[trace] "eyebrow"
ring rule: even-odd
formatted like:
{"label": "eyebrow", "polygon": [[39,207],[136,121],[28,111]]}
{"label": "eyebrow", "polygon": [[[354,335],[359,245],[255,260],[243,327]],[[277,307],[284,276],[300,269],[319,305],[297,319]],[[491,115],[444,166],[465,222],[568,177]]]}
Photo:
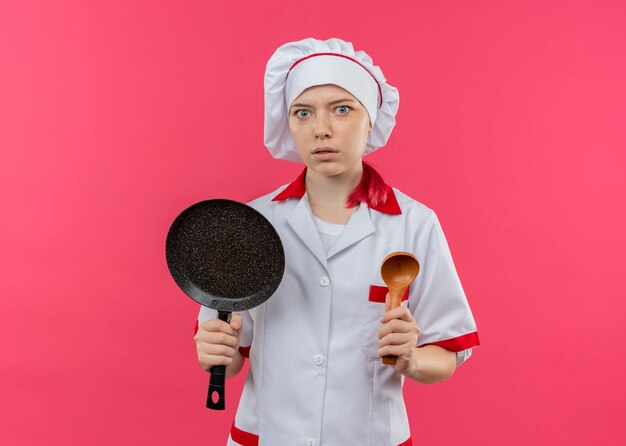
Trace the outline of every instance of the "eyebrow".
{"label": "eyebrow", "polygon": [[[332,101],[327,105],[333,105],[337,103],[344,102],[351,102],[355,103],[357,102],[352,99],[346,98],[336,100]],[[290,109],[296,107],[312,107],[308,104],[304,103],[295,103],[291,105]]]}

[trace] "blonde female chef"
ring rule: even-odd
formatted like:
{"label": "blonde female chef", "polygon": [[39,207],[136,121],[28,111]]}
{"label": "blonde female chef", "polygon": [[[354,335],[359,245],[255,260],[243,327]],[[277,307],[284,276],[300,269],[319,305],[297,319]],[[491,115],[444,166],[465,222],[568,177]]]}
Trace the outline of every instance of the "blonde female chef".
{"label": "blonde female chef", "polygon": [[[363,156],[384,145],[393,129],[399,102],[398,90],[388,84],[381,71],[363,51],[354,51],[352,45],[339,39],[319,40],[310,38],[280,46],[268,62],[265,77],[265,144],[274,157],[305,163],[305,169],[295,181],[249,203],[273,223],[283,242],[286,259],[285,275],[275,294],[262,305],[232,318],[230,324],[216,319],[213,310],[201,307],[196,342],[199,360],[204,369],[225,363],[228,377],[237,374],[248,356],[251,364],[227,445],[316,446],[370,445],[375,446],[412,445],[402,391],[405,376],[424,384],[447,380],[479,343],[476,326],[453,263],[441,226],[432,210],[385,183],[372,167],[362,162]],[[403,306],[390,311],[385,301],[387,290],[379,273],[383,257],[394,251],[411,251],[421,263],[420,274],[405,296]],[[388,354],[397,356],[396,366],[383,365],[381,357]]]}

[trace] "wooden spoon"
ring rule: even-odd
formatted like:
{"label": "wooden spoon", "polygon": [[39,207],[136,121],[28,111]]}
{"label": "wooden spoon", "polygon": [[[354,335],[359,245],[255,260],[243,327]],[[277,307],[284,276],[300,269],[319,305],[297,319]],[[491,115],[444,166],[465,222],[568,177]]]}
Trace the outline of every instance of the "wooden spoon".
{"label": "wooden spoon", "polygon": [[[401,305],[402,298],[406,290],[418,275],[419,269],[419,263],[414,255],[410,253],[401,251],[394,252],[386,256],[382,263],[381,270],[381,275],[383,280],[389,289],[391,305],[391,310]],[[396,356],[388,355],[383,358],[383,363],[389,365],[394,365],[396,362]]]}

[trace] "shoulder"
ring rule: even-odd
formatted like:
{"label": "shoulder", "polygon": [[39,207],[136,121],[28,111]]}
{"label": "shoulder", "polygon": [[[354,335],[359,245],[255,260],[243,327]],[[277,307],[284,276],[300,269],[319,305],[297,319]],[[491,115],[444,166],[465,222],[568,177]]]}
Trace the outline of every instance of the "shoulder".
{"label": "shoulder", "polygon": [[393,192],[403,215],[405,219],[421,221],[427,221],[437,219],[434,210],[421,202],[409,196],[395,187],[392,187]]}
{"label": "shoulder", "polygon": [[434,210],[429,207],[394,188],[393,189],[404,217],[402,222],[402,226],[405,230],[405,239],[427,250],[429,246],[437,246],[447,252],[449,251],[446,238],[439,218]]}
{"label": "shoulder", "polygon": [[279,187],[271,192],[256,198],[250,201],[246,204],[251,207],[265,215],[267,217],[272,208],[277,202],[272,201],[274,197],[275,197],[286,188],[290,184],[284,184]]}
{"label": "shoulder", "polygon": [[437,215],[433,209],[421,202],[411,197],[395,187],[392,189],[402,214],[397,215],[381,214],[378,218],[385,230],[400,233],[409,246],[426,246],[429,242],[434,234],[440,232],[440,224]]}

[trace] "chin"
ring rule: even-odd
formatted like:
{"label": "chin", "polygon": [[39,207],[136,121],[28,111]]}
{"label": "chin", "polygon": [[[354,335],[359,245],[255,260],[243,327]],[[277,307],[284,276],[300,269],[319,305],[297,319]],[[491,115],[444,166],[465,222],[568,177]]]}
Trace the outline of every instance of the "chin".
{"label": "chin", "polygon": [[327,176],[329,177],[339,175],[345,173],[349,170],[346,166],[335,164],[337,163],[327,163],[325,164],[317,163],[313,166],[310,166],[310,168],[320,175]]}

